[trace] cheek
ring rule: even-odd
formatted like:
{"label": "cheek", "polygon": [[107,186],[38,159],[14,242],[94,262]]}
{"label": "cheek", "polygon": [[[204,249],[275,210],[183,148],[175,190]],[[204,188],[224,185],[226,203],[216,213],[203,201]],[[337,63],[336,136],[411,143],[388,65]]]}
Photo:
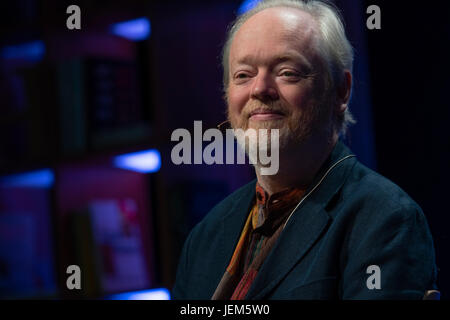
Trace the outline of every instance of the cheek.
{"label": "cheek", "polygon": [[228,92],[228,105],[229,113],[235,116],[236,116],[240,115],[248,100],[248,93],[242,88],[237,88],[230,86]]}
{"label": "cheek", "polygon": [[292,113],[304,112],[311,104],[313,99],[312,90],[303,86],[289,85],[291,86],[285,86],[280,88],[280,94],[285,102],[289,107]]}

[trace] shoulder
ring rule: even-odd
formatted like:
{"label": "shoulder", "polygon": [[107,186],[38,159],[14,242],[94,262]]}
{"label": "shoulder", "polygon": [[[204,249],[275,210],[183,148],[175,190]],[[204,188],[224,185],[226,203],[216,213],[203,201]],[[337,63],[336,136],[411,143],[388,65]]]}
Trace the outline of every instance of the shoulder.
{"label": "shoulder", "polygon": [[226,214],[230,213],[235,211],[234,208],[238,203],[242,203],[247,201],[253,196],[255,192],[255,188],[256,180],[252,180],[252,181],[243,186],[236,190],[225,198],[212,208],[209,212],[194,228],[191,233],[197,233],[200,231],[206,232],[211,229],[213,233],[217,231],[216,227],[220,224],[220,223]]}
{"label": "shoulder", "polygon": [[357,162],[343,188],[343,194],[344,198],[350,199],[354,206],[359,209],[367,208],[376,212],[377,216],[390,213],[391,214],[403,215],[403,219],[408,219],[412,215],[423,214],[419,205],[399,186],[387,178],[376,172]]}
{"label": "shoulder", "polygon": [[334,211],[334,217],[343,224],[349,247],[354,248],[365,247],[369,253],[389,243],[395,238],[400,243],[399,248],[412,248],[406,243],[422,243],[421,247],[417,245],[412,246],[421,252],[430,251],[433,246],[431,234],[426,217],[419,205],[399,186],[385,177],[357,162],[344,185],[341,191],[341,210]]}

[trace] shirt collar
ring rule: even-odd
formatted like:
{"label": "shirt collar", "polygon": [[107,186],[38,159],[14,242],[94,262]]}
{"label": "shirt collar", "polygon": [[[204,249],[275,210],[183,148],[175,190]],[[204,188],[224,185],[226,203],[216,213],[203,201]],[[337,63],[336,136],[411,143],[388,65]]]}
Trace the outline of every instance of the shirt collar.
{"label": "shirt collar", "polygon": [[306,191],[299,188],[289,188],[276,193],[269,196],[268,194],[259,183],[256,183],[256,205],[257,207],[252,218],[252,224],[255,231],[261,228],[270,233],[274,232],[284,219],[301,199]]}

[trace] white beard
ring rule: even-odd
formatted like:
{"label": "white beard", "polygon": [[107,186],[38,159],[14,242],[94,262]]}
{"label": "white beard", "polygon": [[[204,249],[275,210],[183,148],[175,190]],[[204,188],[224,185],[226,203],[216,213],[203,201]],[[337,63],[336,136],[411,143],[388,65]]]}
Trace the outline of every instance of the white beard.
{"label": "white beard", "polygon": [[256,131],[255,129],[249,129],[242,131],[235,130],[235,135],[238,146],[241,150],[241,152],[245,152],[249,158],[249,162],[254,165],[257,169],[261,170],[261,174],[268,175],[276,174],[278,172],[279,164],[279,147],[280,142],[278,129],[271,129],[270,131],[266,129],[260,129]]}

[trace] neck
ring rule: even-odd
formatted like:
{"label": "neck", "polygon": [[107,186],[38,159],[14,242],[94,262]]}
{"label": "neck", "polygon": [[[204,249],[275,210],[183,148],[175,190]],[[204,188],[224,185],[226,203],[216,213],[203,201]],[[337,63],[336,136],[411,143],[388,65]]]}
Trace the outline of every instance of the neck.
{"label": "neck", "polygon": [[292,187],[306,189],[310,184],[332,151],[338,140],[338,135],[333,135],[332,139],[316,138],[312,137],[300,145],[288,150],[280,150],[279,161],[279,169],[277,173],[273,175],[261,175],[258,167],[256,167],[256,174],[259,185],[270,195]]}

